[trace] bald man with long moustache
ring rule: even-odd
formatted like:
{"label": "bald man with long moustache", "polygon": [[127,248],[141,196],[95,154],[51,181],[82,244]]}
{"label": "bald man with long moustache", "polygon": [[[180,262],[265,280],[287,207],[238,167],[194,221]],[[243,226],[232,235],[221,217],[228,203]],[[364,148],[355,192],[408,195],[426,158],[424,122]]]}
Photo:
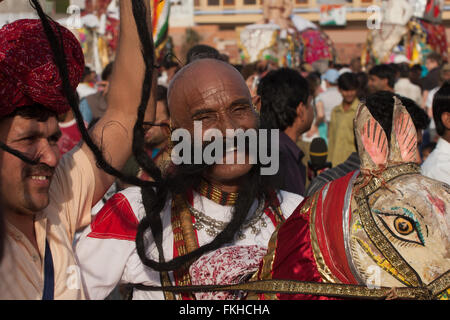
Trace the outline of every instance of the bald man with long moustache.
{"label": "bald man with long moustache", "polygon": [[[163,211],[150,213],[160,217],[162,229],[158,235],[149,230],[144,233],[145,239],[143,248],[139,244],[138,226],[145,215],[141,190],[137,187],[131,187],[113,196],[99,213],[89,228],[84,232],[76,246],[76,251],[86,292],[91,299],[103,299],[120,283],[139,284],[144,286],[222,284],[244,281],[255,271],[267,249],[267,244],[275,228],[289,216],[302,200],[301,196],[278,190],[272,176],[261,174],[261,163],[250,164],[249,153],[245,153],[245,163],[229,163],[226,159],[227,155],[236,160],[240,148],[234,147],[224,150],[222,164],[218,161],[212,165],[184,163],[172,166],[164,180],[168,190]],[[221,61],[209,59],[200,59],[186,66],[177,73],[170,86],[168,96],[172,130],[183,129],[191,135],[190,145],[195,144],[195,128],[201,123],[202,133],[215,128],[225,139],[227,129],[258,130],[259,118],[251,102],[251,96],[243,78],[232,66]],[[159,291],[147,291],[141,287],[133,289],[133,299],[232,299],[241,298],[231,293],[219,292],[215,293],[175,294]],[[165,263],[160,262],[156,239],[161,238]],[[204,140],[199,143],[206,150]]]}

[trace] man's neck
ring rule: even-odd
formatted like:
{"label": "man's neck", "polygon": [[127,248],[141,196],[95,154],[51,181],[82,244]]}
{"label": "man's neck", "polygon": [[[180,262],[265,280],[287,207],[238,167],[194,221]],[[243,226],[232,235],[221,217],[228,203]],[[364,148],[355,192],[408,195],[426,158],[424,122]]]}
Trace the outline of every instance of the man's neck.
{"label": "man's neck", "polygon": [[4,210],[4,215],[6,220],[21,232],[22,232],[35,248],[38,249],[34,225],[34,214],[30,214],[24,213],[26,214],[19,213],[9,210]]}
{"label": "man's neck", "polygon": [[221,191],[229,193],[233,193],[238,192],[239,188],[242,183],[243,179],[246,179],[243,177],[241,177],[237,179],[229,181],[218,181],[210,177],[205,177],[205,180],[213,186],[220,190]]}
{"label": "man's neck", "polygon": [[444,135],[442,137],[443,139],[449,143],[450,143],[450,130],[445,130]]}
{"label": "man's neck", "polygon": [[284,132],[295,144],[297,141],[299,136],[298,131],[294,126],[293,126],[286,128],[284,131]]}
{"label": "man's neck", "polygon": [[164,141],[158,144],[154,144],[151,149],[162,149],[166,146],[167,142],[167,140],[164,140]]}
{"label": "man's neck", "polygon": [[342,108],[343,106],[344,111],[348,111],[351,107],[355,100],[351,101],[353,102],[347,102],[343,101],[342,104]]}

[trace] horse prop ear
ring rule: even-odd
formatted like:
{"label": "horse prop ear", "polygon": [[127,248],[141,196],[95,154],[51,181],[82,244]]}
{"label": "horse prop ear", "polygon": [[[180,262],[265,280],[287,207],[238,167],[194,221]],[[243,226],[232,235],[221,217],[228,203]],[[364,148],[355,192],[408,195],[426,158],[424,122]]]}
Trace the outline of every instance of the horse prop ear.
{"label": "horse prop ear", "polygon": [[405,163],[412,162],[420,164],[420,160],[421,160],[417,144],[417,133],[413,122],[410,115],[399,98],[394,97],[394,108],[390,148],[388,163],[391,164]]}
{"label": "horse prop ear", "polygon": [[371,114],[366,106],[361,103],[358,108],[354,121],[355,134],[358,146],[358,150],[361,162],[361,170],[362,172],[366,171],[371,172],[383,169],[387,166],[387,162],[389,151],[389,144],[385,133],[382,127]]}

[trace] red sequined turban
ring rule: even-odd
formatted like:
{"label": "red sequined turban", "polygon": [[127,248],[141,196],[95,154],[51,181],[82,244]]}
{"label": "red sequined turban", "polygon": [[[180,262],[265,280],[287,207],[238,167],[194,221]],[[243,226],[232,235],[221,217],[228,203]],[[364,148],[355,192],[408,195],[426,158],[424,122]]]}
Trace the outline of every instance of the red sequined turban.
{"label": "red sequined turban", "polygon": [[[37,19],[22,19],[9,24],[0,29],[0,117],[6,116],[19,107],[39,103],[59,114],[68,111],[70,107],[62,89],[62,84],[49,43],[43,29],[41,21]],[[54,32],[58,26],[61,31],[68,69],[70,83],[74,91],[81,80],[84,68],[84,57],[79,43],[75,36],[66,28],[51,22]]]}

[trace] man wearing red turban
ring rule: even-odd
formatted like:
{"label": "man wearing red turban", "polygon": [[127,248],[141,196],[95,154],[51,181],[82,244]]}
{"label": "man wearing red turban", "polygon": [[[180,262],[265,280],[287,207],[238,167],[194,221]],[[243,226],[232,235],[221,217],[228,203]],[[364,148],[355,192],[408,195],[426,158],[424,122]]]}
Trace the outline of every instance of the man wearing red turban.
{"label": "man wearing red turban", "polygon": [[[5,219],[5,234],[4,255],[0,263],[0,299],[81,299],[85,297],[72,247],[75,232],[90,223],[92,206],[99,201],[114,181],[114,177],[109,175],[96,165],[96,157],[84,141],[61,157],[59,153],[57,142],[60,134],[56,115],[69,111],[70,105],[64,91],[58,68],[45,32],[41,20],[20,20],[0,28],[0,146],[0,196],[1,210]],[[135,123],[145,69],[139,45],[139,39],[131,8],[131,1],[121,1],[121,39],[108,95],[108,108],[105,114],[90,131],[91,138],[100,148],[110,165],[120,170],[131,154],[132,130]],[[70,85],[74,92],[81,78],[84,67],[84,59],[79,43],[70,31],[54,22],[49,22],[64,51]],[[154,104],[148,108],[149,114],[154,114]],[[144,120],[153,121],[151,116]]]}
{"label": "man wearing red turban", "polygon": [[[0,36],[0,117],[4,117],[20,107],[35,104],[40,104],[57,113],[67,112],[70,107],[66,98],[62,93],[62,84],[57,67],[53,60],[53,55],[40,20],[26,19],[16,21],[3,27]],[[59,26],[63,40],[69,74],[69,78],[72,88],[76,88],[81,79],[84,68],[84,57],[79,42],[69,30]],[[54,25],[55,32],[57,27]]]}

